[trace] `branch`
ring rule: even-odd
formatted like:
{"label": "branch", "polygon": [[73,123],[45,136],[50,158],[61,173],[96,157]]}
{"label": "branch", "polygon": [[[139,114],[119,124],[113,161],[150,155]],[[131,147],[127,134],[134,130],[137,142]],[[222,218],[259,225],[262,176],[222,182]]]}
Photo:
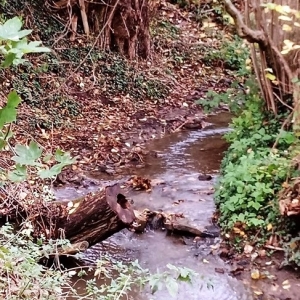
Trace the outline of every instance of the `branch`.
{"label": "branch", "polygon": [[268,44],[263,31],[255,30],[253,30],[246,25],[241,14],[238,10],[230,0],[224,0],[226,10],[228,13],[233,19],[236,25],[238,35],[242,38],[245,38],[248,42],[253,43],[257,43],[262,46],[264,47]]}

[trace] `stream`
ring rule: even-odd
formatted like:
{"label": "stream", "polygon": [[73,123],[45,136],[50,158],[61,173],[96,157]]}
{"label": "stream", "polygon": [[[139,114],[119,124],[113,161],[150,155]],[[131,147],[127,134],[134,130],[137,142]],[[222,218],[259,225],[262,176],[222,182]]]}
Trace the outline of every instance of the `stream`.
{"label": "stream", "polygon": [[[158,157],[148,159],[146,168],[140,169],[135,169],[124,176],[113,181],[103,180],[101,176],[97,178],[103,186],[119,181],[126,181],[129,176],[136,175],[148,178],[155,183],[150,193],[139,191],[132,191],[127,197],[132,199],[134,208],[140,210],[147,208],[151,210],[161,210],[168,213],[183,213],[187,224],[197,228],[202,231],[213,232],[215,237],[200,238],[196,243],[193,237],[186,237],[161,231],[148,230],[142,234],[138,234],[125,230],[121,231],[105,241],[90,248],[84,254],[84,259],[87,264],[100,258],[101,253],[107,253],[123,261],[138,260],[141,266],[153,272],[166,270],[166,264],[190,268],[199,274],[199,278],[191,285],[186,283],[180,283],[178,296],[174,299],[205,300],[249,300],[253,299],[249,290],[242,282],[230,276],[230,266],[216,255],[213,250],[222,241],[218,236],[218,230],[211,220],[215,208],[213,198],[213,185],[218,175],[221,160],[227,145],[221,136],[228,131],[229,114],[222,113],[210,117],[207,121],[211,124],[202,130],[192,131],[185,131],[172,134],[158,140],[149,141],[147,148],[156,152]],[[55,191],[58,199],[75,198],[100,186],[90,186],[84,189],[66,188]],[[166,289],[151,295],[146,291],[141,293],[129,295],[129,299],[140,300],[158,299],[157,300],[173,299]],[[198,180],[199,174],[211,174],[212,180]],[[212,283],[213,289],[207,289],[205,281]]]}

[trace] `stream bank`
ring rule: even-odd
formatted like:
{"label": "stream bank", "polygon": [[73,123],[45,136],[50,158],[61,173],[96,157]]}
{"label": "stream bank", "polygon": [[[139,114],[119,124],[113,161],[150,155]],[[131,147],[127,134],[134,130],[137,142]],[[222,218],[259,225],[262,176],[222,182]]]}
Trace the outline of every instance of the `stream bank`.
{"label": "stream bank", "polygon": [[[210,117],[207,121],[208,125],[205,129],[194,131],[183,131],[172,134],[160,139],[149,142],[148,149],[157,153],[156,158],[148,157],[146,162],[147,168],[128,170],[128,175],[135,175],[150,178],[153,183],[151,192],[131,191],[127,195],[133,202],[134,208],[140,210],[147,209],[172,213],[182,213],[184,217],[184,222],[204,232],[214,232],[213,236],[197,239],[184,235],[168,233],[161,230],[155,231],[150,228],[143,234],[137,234],[125,230],[116,234],[102,243],[93,246],[84,253],[83,259],[89,264],[96,261],[102,253],[106,253],[125,261],[138,259],[142,267],[147,268],[154,273],[158,270],[163,271],[168,263],[178,266],[187,267],[197,272],[199,276],[193,285],[180,284],[179,294],[176,299],[189,299],[248,300],[253,299],[249,290],[242,282],[230,276],[231,267],[218,257],[218,251],[221,241],[218,235],[218,230],[212,220],[212,216],[215,209],[213,198],[213,186],[217,177],[222,154],[227,148],[226,142],[222,139],[222,135],[228,131],[228,123],[231,117],[227,112]],[[69,187],[57,191],[57,198],[62,199],[78,198],[79,196],[100,186],[96,184],[79,190]],[[103,186],[117,182],[125,182],[129,179],[124,174],[114,180],[103,179],[103,173],[97,178],[93,172],[94,178]],[[155,294],[155,299],[164,299],[169,298],[168,292],[164,290]],[[151,299],[150,295],[145,292],[140,295],[136,294],[130,295],[134,299]],[[205,280],[209,280],[214,288],[209,290],[205,286]],[[199,174],[209,175],[206,180],[198,180]]]}

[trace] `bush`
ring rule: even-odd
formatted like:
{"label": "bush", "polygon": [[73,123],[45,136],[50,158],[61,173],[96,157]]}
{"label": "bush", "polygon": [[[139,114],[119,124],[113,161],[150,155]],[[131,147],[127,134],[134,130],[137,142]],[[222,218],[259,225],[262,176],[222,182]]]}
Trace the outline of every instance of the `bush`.
{"label": "bush", "polygon": [[[225,137],[230,144],[221,165],[221,175],[216,186],[215,201],[220,211],[220,224],[224,230],[228,232],[233,231],[242,237],[247,239],[247,233],[259,230],[261,237],[266,237],[271,229],[277,228],[279,230],[282,219],[279,212],[277,194],[288,177],[296,175],[296,171],[292,169],[291,162],[291,152],[287,150],[295,143],[296,139],[292,131],[285,131],[281,129],[282,122],[285,120],[286,115],[275,116],[264,109],[263,102],[260,98],[257,90],[250,85],[244,101],[244,106],[236,118],[233,118],[231,125],[232,131],[228,133]],[[277,147],[273,149],[273,146],[276,141]]]}

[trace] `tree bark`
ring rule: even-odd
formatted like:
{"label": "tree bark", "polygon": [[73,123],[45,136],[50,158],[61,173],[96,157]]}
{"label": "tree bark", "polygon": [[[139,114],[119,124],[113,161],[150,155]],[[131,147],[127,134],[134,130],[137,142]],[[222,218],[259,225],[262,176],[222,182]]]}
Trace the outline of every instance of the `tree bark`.
{"label": "tree bark", "polygon": [[135,220],[135,214],[130,204],[126,198],[122,193],[119,185],[115,184],[93,193],[88,194],[82,198],[67,203],[58,201],[52,202],[48,202],[40,199],[32,203],[29,198],[29,202],[10,197],[10,195],[3,195],[3,200],[0,193],[0,221],[3,225],[7,222],[14,224],[16,229],[30,226],[33,238],[39,238],[43,235],[47,239],[57,239],[61,238],[70,240],[72,244],[91,246],[102,241],[117,232],[132,225]]}
{"label": "tree bark", "polygon": [[[107,187],[102,191],[95,193],[91,193],[87,195],[80,201],[78,206],[74,210],[70,209],[67,221],[60,225],[60,228],[64,230],[66,238],[70,240],[71,243],[76,243],[86,241],[88,242],[90,246],[102,241],[117,232],[129,226],[134,222],[135,218],[134,212],[126,198],[121,192],[121,190],[118,184]],[[76,206],[76,201],[73,205]]]}
{"label": "tree bark", "polygon": [[[63,12],[65,20],[70,13],[70,9],[72,15],[81,18],[85,34],[89,35],[93,30],[99,40],[99,46],[105,50],[115,50],[119,52],[130,59],[134,59],[138,56],[146,58],[150,55],[150,11],[149,0],[107,0],[95,3],[82,0],[61,0],[59,1],[52,1],[53,4],[48,6],[56,10]],[[78,30],[71,25],[72,29],[71,41],[75,40],[74,34]],[[72,20],[69,20],[73,25]]]}

